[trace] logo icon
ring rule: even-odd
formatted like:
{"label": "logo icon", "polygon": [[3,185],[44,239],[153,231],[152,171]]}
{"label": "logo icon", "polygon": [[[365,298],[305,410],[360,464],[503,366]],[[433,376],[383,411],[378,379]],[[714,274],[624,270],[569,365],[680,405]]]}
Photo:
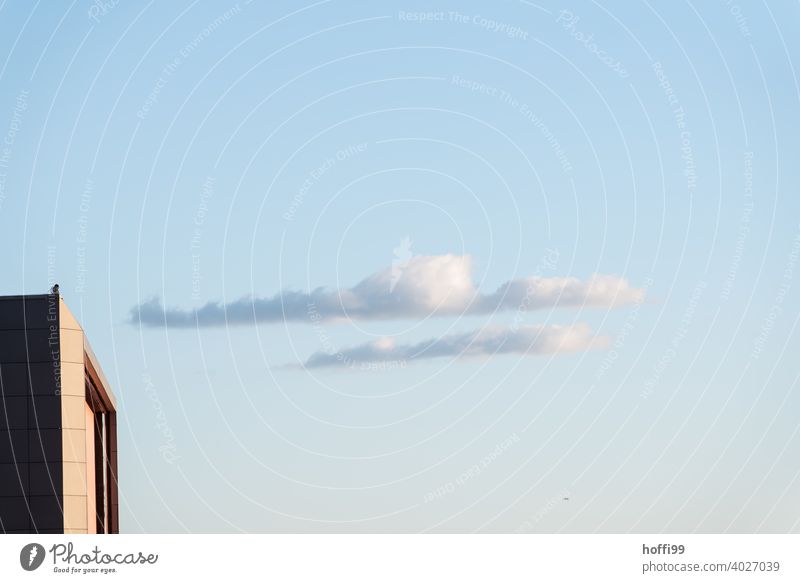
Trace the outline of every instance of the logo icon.
{"label": "logo icon", "polygon": [[412,240],[407,235],[401,241],[399,245],[393,249],[394,257],[392,261],[390,287],[391,294],[402,276],[405,268],[413,257],[411,250]]}
{"label": "logo icon", "polygon": [[32,571],[38,568],[44,561],[46,552],[43,546],[37,543],[30,543],[23,547],[20,553],[20,563],[23,569],[27,571]]}

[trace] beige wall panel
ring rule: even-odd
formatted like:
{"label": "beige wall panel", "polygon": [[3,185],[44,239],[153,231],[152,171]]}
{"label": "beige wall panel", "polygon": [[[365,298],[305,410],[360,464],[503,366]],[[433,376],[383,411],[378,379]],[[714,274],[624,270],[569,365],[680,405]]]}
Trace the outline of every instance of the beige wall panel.
{"label": "beige wall panel", "polygon": [[60,330],[60,339],[61,359],[62,363],[68,362],[84,364],[84,343],[83,332],[77,330],[65,329]]}
{"label": "beige wall panel", "polygon": [[61,362],[61,394],[64,395],[76,396],[85,399],[85,375],[83,363]]}
{"label": "beige wall panel", "polygon": [[85,398],[77,396],[61,395],[61,402],[62,429],[79,429],[83,430],[86,428],[84,411],[86,407]]}
{"label": "beige wall panel", "polygon": [[63,329],[69,329],[82,331],[82,328],[70,311],[63,300],[60,300],[60,307],[59,315],[60,321],[60,327]]}
{"label": "beige wall panel", "polygon": [[62,448],[64,461],[82,462],[86,462],[86,455],[85,430],[64,429],[62,432]]}
{"label": "beige wall panel", "polygon": [[81,529],[87,530],[87,514],[86,510],[87,500],[87,496],[81,496],[65,495],[63,504],[64,512],[64,528]]}
{"label": "beige wall panel", "polygon": [[87,479],[88,473],[86,464],[78,462],[63,462],[63,495],[79,496],[83,496],[87,494]]}

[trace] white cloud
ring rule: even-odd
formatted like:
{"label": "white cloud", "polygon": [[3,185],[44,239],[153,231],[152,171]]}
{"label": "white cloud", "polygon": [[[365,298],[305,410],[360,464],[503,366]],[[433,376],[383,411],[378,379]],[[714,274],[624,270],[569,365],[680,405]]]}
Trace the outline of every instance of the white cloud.
{"label": "white cloud", "polygon": [[553,307],[613,307],[635,303],[643,300],[644,290],[632,287],[626,279],[611,275],[596,274],[584,281],[574,277],[534,277],[512,280],[503,285],[495,293],[481,298],[487,312],[497,306],[501,308],[515,308],[525,303],[529,309],[539,309]]}
{"label": "white cloud", "polygon": [[488,326],[472,332],[448,335],[414,344],[397,344],[393,338],[384,338],[333,353],[315,352],[303,365],[309,368],[332,367],[336,366],[357,368],[370,363],[406,364],[416,360],[446,357],[473,357],[500,354],[534,355],[564,353],[606,348],[609,344],[609,337],[594,336],[590,328],[584,322],[569,326],[545,325],[530,325],[512,329],[496,326]]}
{"label": "white cloud", "polygon": [[286,291],[267,298],[245,297],[229,303],[210,302],[198,309],[164,308],[158,299],[153,299],[131,309],[131,322],[150,326],[184,327],[253,324],[261,322],[299,321],[310,322],[312,312],[325,319],[389,319],[418,318],[433,315],[484,314],[496,311],[543,309],[557,307],[613,307],[642,301],[644,290],[632,287],[626,279],[611,275],[595,275],[586,280],[570,277],[530,277],[508,281],[491,294],[483,294],[474,286],[471,256],[447,255],[435,256],[415,256],[404,262],[399,275],[396,265],[367,277],[353,287],[336,290],[318,288],[309,293],[293,291]]}

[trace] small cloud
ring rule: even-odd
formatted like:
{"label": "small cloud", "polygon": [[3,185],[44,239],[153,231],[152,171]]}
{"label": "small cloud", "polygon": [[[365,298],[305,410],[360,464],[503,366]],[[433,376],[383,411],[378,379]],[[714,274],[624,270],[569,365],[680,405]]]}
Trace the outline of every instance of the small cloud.
{"label": "small cloud", "polygon": [[318,352],[311,355],[304,364],[305,368],[340,367],[356,368],[369,363],[408,363],[419,360],[446,357],[477,357],[501,354],[534,355],[566,353],[608,348],[611,340],[605,336],[595,336],[585,322],[569,326],[547,325],[530,325],[513,329],[497,326],[489,326],[465,333],[448,335],[414,344],[397,344],[393,338],[384,338],[345,349],[336,353]]}
{"label": "small cloud", "polygon": [[130,318],[131,323],[154,327],[197,327],[252,324],[289,321],[310,322],[312,317],[330,320],[364,320],[418,318],[430,316],[486,314],[501,311],[545,309],[559,307],[613,307],[640,302],[646,291],[631,286],[626,279],[611,275],[595,275],[585,280],[572,277],[528,277],[508,281],[492,293],[484,294],[475,287],[471,257],[451,255],[427,256],[411,256],[409,240],[405,252],[402,242],[398,254],[399,263],[367,277],[353,287],[336,290],[318,288],[310,292],[286,291],[267,298],[244,297],[229,303],[210,302],[197,309],[164,308],[158,299],[152,299],[132,308]]}

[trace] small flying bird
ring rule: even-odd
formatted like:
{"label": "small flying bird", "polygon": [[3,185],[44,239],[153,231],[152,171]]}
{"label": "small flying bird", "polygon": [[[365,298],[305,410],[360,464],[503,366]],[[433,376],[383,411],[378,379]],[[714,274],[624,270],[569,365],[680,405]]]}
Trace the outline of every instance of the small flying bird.
{"label": "small flying bird", "polygon": [[60,285],[56,284],[51,288],[51,293],[54,295],[58,295],[59,293],[59,286]]}

